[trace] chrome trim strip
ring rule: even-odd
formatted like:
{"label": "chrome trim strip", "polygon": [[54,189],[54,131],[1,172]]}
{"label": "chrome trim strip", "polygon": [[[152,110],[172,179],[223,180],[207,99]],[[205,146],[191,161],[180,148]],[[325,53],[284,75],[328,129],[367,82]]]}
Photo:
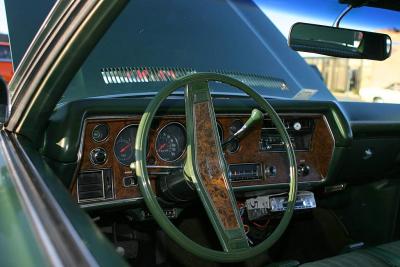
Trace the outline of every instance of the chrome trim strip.
{"label": "chrome trim strip", "polygon": [[105,201],[93,203],[88,203],[80,204],[80,207],[84,209],[87,208],[97,207],[113,205],[117,205],[130,204],[139,202],[143,200],[143,197],[138,197],[134,198],[124,199]]}

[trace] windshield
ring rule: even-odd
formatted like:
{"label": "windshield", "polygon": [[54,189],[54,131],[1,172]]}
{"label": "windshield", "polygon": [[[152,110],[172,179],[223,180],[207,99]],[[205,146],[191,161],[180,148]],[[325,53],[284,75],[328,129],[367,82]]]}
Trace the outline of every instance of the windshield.
{"label": "windshield", "polygon": [[[331,57],[308,53],[299,53],[318,74],[335,97],[341,101],[371,102],[400,103],[400,92],[395,85],[400,83],[399,77],[400,57],[400,15],[398,11],[367,7],[359,7],[351,10],[341,21],[340,27],[388,34],[392,40],[392,49],[390,57],[384,61],[380,61],[340,58]],[[284,36],[288,37],[291,26],[297,22],[312,23],[331,26],[339,14],[345,9],[346,5],[340,4],[338,0],[304,0],[300,1],[280,0],[256,0],[256,2],[278,28]]]}
{"label": "windshield", "polygon": [[[159,1],[140,0],[130,2],[96,46],[78,72],[60,102],[64,102],[87,97],[116,96],[141,93],[156,92],[172,80],[193,72],[218,72],[232,76],[243,81],[265,96],[287,98],[334,99],[320,78],[299,55],[288,47],[286,39],[253,1],[223,1],[217,0],[189,1],[185,0]],[[228,93],[234,92],[232,88],[219,87],[215,91]]]}

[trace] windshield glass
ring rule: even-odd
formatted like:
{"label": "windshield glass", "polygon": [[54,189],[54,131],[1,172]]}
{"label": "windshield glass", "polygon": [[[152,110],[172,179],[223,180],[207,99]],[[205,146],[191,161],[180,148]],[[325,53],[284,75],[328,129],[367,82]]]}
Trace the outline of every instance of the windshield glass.
{"label": "windshield glass", "polygon": [[[396,11],[362,6],[351,10],[341,21],[340,27],[388,34],[392,40],[392,47],[391,56],[384,61],[380,61],[340,58],[331,57],[308,53],[299,53],[324,81],[326,85],[338,100],[343,101],[400,103],[400,92],[397,86],[400,82],[399,78],[400,58],[400,13]],[[255,0],[263,11],[280,30],[284,36],[288,37],[291,26],[297,22],[304,22],[331,26],[339,14],[345,9],[346,5],[340,4],[338,0],[304,0],[300,1],[280,0]]]}
{"label": "windshield glass", "polygon": [[[243,81],[265,96],[287,98],[334,99],[314,70],[294,51],[288,48],[286,39],[253,1],[225,1],[215,0],[193,1],[182,0],[160,1],[139,0],[130,2],[96,46],[78,72],[60,102],[65,102],[86,97],[115,96],[151,92],[156,92],[165,86],[169,81],[194,72],[217,72],[233,76]],[[233,92],[231,88],[217,87],[215,91],[228,93]]]}

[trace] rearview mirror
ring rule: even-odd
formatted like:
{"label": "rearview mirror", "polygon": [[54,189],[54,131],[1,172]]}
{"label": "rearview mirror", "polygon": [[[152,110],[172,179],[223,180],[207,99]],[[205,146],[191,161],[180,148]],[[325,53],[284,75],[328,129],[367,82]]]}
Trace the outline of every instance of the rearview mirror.
{"label": "rearview mirror", "polygon": [[326,26],[302,23],[297,23],[292,26],[289,38],[289,46],[296,51],[308,52],[338,57],[351,58],[378,60],[384,60],[390,56],[392,43],[391,39],[388,35],[384,34],[347,29]]}

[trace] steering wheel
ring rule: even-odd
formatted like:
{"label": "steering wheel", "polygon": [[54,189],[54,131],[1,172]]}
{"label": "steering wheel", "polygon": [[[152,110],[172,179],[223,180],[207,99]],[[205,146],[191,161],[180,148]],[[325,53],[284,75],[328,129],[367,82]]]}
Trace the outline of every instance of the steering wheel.
{"label": "steering wheel", "polygon": [[[208,260],[218,262],[240,262],[253,257],[269,249],[281,236],[287,227],[293,214],[297,190],[297,169],[294,149],[286,129],[278,115],[270,104],[255,91],[243,83],[235,79],[224,75],[212,73],[196,73],[177,80],[161,90],[149,104],[141,119],[138,129],[135,145],[135,162],[131,167],[136,170],[139,186],[145,202],[150,212],[156,221],[169,237],[186,250],[199,257]],[[254,247],[250,247],[237,206],[233,190],[228,179],[228,172],[217,130],[216,117],[208,84],[213,81],[228,84],[241,90],[249,95],[271,119],[276,126],[285,146],[289,160],[290,170],[290,186],[287,207],[278,225],[269,237]],[[185,104],[187,139],[187,156],[184,168],[184,176],[194,185],[222,246],[223,251],[207,248],[193,241],[176,228],[164,213],[152,188],[146,166],[146,157],[147,139],[152,122],[161,103],[175,90],[185,86]]]}

